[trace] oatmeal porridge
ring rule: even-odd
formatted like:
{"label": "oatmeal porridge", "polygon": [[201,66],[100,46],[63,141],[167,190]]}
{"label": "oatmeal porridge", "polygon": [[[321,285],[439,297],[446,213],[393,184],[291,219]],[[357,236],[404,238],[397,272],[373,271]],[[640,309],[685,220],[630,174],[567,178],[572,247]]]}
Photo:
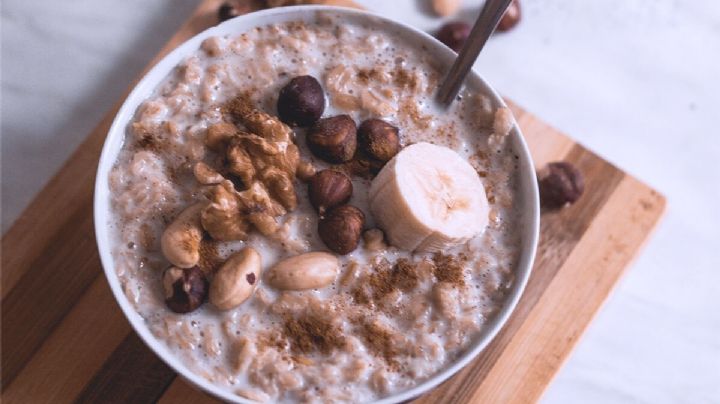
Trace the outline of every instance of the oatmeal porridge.
{"label": "oatmeal porridge", "polygon": [[519,259],[518,158],[504,139],[512,128],[512,116],[506,108],[494,109],[486,96],[465,91],[448,112],[438,113],[431,102],[440,74],[430,54],[401,37],[353,23],[338,24],[332,17],[319,17],[314,23],[293,22],[264,26],[239,35],[208,38],[166,78],[141,105],[127,127],[124,145],[110,174],[114,266],[126,296],[154,334],[193,372],[233,394],[256,401],[370,401],[413,387],[445,368],[461,355],[502,306]]}

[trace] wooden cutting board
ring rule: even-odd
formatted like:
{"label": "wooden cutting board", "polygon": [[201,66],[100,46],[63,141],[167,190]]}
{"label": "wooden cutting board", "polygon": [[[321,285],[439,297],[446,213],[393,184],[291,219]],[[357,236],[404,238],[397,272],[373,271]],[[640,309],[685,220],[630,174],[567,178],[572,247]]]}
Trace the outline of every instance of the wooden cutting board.
{"label": "wooden cutting board", "polygon": [[[2,238],[2,401],[6,403],[123,402],[205,403],[218,401],[190,387],[144,345],[121,313],[103,276],[93,233],[92,200],[94,177],[102,143],[121,100],[105,117]],[[453,402],[526,403],[538,399],[626,268],[634,258],[660,218],[665,206],[664,197],[514,104],[509,103],[527,139],[537,167],[556,160],[570,160],[585,174],[586,192],[577,204],[555,213],[542,214],[541,235],[534,271],[518,308],[491,345],[468,367],[416,402],[424,403]],[[221,0],[204,0],[150,65],[189,37],[216,23],[216,10]]]}

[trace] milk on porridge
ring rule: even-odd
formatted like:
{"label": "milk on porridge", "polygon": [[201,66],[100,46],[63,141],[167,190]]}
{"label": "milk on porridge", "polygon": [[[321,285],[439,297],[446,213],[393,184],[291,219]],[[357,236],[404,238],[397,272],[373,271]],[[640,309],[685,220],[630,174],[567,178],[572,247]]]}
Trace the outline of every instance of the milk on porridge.
{"label": "milk on porridge", "polygon": [[[399,37],[358,25],[321,17],[314,23],[293,22],[261,27],[236,36],[207,38],[196,52],[182,62],[138,109],[127,128],[124,146],[110,175],[114,264],[125,293],[157,339],[162,340],[189,369],[220,387],[245,398],[260,401],[370,401],[413,387],[445,368],[461,355],[502,305],[519,258],[519,222],[517,194],[518,158],[504,140],[513,125],[507,109],[494,110],[485,96],[464,91],[448,112],[433,110],[432,99],[440,74],[429,52]],[[408,251],[393,245],[373,217],[367,193],[380,167],[359,159],[332,164],[307,147],[308,128],[287,126],[280,121],[276,105],[281,89],[297,76],[312,76],[318,80],[327,99],[322,118],[346,115],[355,123],[378,118],[398,129],[401,149],[425,142],[449,148],[470,163],[482,183],[488,203],[487,226],[483,233],[442,252]],[[347,254],[329,246],[343,235],[319,235],[317,202],[311,203],[307,185],[319,171],[329,168],[345,174],[353,186],[347,215],[360,215],[362,236]],[[204,291],[194,299],[165,303],[174,286],[166,280],[184,279],[192,290]],[[192,253],[166,245],[188,241],[191,236],[198,246]],[[300,256],[305,259],[274,268],[279,261]],[[174,266],[194,267],[192,274]]]}

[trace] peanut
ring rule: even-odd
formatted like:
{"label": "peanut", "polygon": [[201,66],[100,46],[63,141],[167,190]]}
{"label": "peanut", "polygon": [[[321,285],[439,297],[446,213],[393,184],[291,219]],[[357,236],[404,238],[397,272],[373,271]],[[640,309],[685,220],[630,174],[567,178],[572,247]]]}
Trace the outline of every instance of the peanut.
{"label": "peanut", "polygon": [[172,264],[180,268],[190,268],[197,265],[200,257],[199,251],[200,243],[202,236],[202,230],[200,222],[200,211],[205,207],[205,203],[200,202],[187,208],[182,212],[178,216],[164,231],[161,238],[161,248],[164,255]]}
{"label": "peanut", "polygon": [[294,256],[281,261],[271,268],[268,278],[268,282],[273,286],[279,289],[288,290],[301,290],[321,288],[331,284],[335,279],[339,271],[339,262],[336,256],[332,254],[324,252],[311,252]]}
{"label": "peanut", "polygon": [[210,302],[220,310],[228,310],[237,307],[249,298],[257,285],[259,281],[261,269],[261,258],[258,252],[252,248],[248,247],[230,256],[218,271],[211,283],[210,290]]}

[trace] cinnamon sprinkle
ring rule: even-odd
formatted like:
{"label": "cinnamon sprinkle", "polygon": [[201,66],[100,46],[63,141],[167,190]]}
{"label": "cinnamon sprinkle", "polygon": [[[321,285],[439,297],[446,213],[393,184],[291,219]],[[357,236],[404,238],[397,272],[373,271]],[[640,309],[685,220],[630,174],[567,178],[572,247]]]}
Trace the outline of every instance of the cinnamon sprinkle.
{"label": "cinnamon sprinkle", "polygon": [[216,272],[223,263],[222,259],[219,255],[217,248],[218,243],[208,238],[201,240],[199,249],[200,259],[198,265],[203,271],[210,273]]}
{"label": "cinnamon sprinkle", "polygon": [[353,290],[351,293],[356,303],[366,305],[370,304],[371,301],[378,301],[397,289],[407,293],[417,287],[420,279],[416,265],[411,262],[407,259],[401,258],[392,266],[386,261],[382,261],[374,267],[375,272],[370,275],[366,283],[369,288],[369,291],[361,286]]}
{"label": "cinnamon sprinkle", "polygon": [[284,315],[283,331],[285,336],[290,344],[292,350],[296,353],[308,354],[317,351],[326,355],[337,349],[344,347],[346,342],[342,331],[336,326],[329,321],[311,313],[298,316],[297,318],[290,315]]}
{"label": "cinnamon sprinkle", "polygon": [[373,68],[374,69],[359,69],[356,74],[359,81],[364,84],[369,84],[371,80],[374,81],[382,81],[382,74],[378,70]]}
{"label": "cinnamon sprinkle", "polygon": [[415,91],[419,85],[418,80],[416,76],[406,69],[398,67],[391,73],[393,77],[394,83],[397,86],[403,88],[408,88]]}
{"label": "cinnamon sprinkle", "polygon": [[433,257],[433,264],[434,262],[433,272],[438,282],[446,282],[458,286],[465,286],[464,273],[464,269],[459,259],[453,256],[440,253],[436,253]]}
{"label": "cinnamon sprinkle", "polygon": [[364,339],[369,350],[374,354],[384,359],[391,370],[398,370],[400,365],[396,358],[401,353],[397,346],[397,336],[374,322],[369,321],[365,319],[360,321],[360,334]]}

